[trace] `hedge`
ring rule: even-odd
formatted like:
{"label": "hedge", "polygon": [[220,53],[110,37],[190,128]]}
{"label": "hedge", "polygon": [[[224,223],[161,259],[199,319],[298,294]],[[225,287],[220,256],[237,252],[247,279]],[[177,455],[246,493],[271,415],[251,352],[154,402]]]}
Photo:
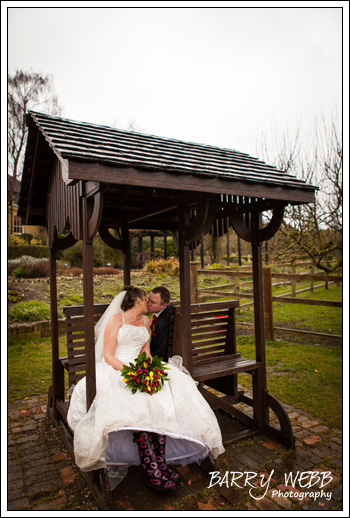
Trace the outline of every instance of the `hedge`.
{"label": "hedge", "polygon": [[30,256],[36,258],[49,258],[49,250],[46,246],[40,245],[8,245],[8,259],[15,259],[19,258],[23,256]]}

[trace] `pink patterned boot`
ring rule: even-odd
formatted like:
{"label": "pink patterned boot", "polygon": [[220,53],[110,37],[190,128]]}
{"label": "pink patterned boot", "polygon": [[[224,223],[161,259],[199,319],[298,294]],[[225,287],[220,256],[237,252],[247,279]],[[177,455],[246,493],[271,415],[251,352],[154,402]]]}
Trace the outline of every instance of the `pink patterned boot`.
{"label": "pink patterned boot", "polygon": [[176,483],[172,480],[168,479],[164,471],[160,469],[154,449],[152,446],[153,442],[151,436],[156,434],[151,434],[148,432],[134,432],[134,440],[137,444],[142,468],[147,476],[146,485],[159,492],[167,490],[172,490],[176,488]]}

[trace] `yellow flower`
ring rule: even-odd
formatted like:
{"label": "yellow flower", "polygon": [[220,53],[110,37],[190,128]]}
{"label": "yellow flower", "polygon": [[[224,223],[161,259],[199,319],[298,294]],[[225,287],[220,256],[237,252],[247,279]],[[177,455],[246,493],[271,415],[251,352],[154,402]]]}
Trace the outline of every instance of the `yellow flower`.
{"label": "yellow flower", "polygon": [[149,375],[151,379],[152,377],[153,379],[154,374],[153,371],[150,371]]}
{"label": "yellow flower", "polygon": [[127,378],[123,378],[123,381],[126,382],[129,380]]}
{"label": "yellow flower", "polygon": [[147,390],[150,391],[151,389],[150,385],[149,387],[148,385]]}

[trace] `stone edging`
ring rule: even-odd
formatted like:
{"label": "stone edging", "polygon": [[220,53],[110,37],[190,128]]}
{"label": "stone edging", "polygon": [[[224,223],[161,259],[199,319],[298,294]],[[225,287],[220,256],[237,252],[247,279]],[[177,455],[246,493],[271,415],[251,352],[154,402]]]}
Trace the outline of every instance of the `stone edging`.
{"label": "stone edging", "polygon": [[[29,337],[46,337],[50,336],[51,332],[51,320],[42,321],[23,323],[25,322],[9,324],[8,329],[8,337],[14,338],[15,337],[22,338]],[[65,328],[64,319],[60,318],[58,321],[58,331],[59,335],[64,334]]]}

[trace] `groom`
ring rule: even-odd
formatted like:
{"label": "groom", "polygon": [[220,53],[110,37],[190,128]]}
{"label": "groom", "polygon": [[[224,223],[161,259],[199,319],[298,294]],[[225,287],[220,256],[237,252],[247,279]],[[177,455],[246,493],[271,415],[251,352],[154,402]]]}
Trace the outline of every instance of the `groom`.
{"label": "groom", "polygon": [[150,347],[152,356],[158,355],[164,361],[168,361],[169,334],[170,328],[170,323],[172,311],[172,306],[169,305],[170,299],[170,291],[165,287],[161,286],[153,289],[148,298],[147,307],[149,313],[154,313],[153,320],[151,326],[151,342]]}

